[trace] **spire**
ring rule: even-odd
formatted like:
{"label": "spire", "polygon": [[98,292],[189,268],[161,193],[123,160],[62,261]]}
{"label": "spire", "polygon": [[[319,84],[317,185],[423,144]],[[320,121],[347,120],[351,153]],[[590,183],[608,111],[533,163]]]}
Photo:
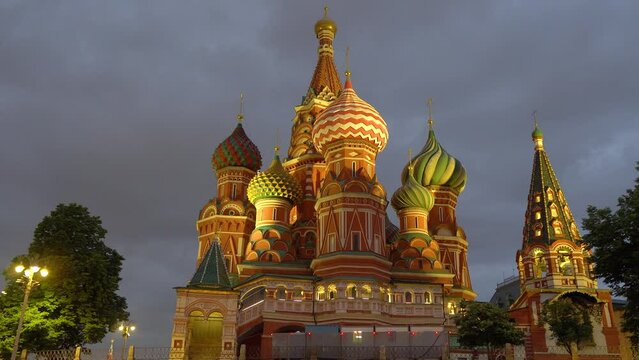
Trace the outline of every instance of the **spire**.
{"label": "spire", "polygon": [[327,86],[329,91],[336,95],[342,89],[339,77],[333,58],[334,57],[333,42],[334,37],[337,31],[337,27],[334,21],[328,18],[328,7],[324,7],[324,17],[317,21],[315,25],[315,34],[319,41],[318,52],[318,61],[309,87],[312,89],[315,95],[320,94]]}
{"label": "spire", "polygon": [[189,287],[206,287],[227,288],[231,288],[231,284],[225,262],[219,239],[219,234],[216,234],[205,255],[199,265],[188,286]]}
{"label": "spire", "polygon": [[239,111],[237,116],[236,116],[238,123],[242,123],[244,118],[243,111],[243,104],[244,98],[243,93],[240,93],[240,106]]}
{"label": "spire", "polygon": [[428,98],[427,102],[428,112],[428,122],[429,130],[433,130],[433,126],[432,111],[432,98]]}
{"label": "spire", "polygon": [[[528,244],[540,243],[549,245],[558,240],[566,240],[576,242],[581,239],[576,224],[548,156],[541,143],[543,135],[537,125],[532,137],[535,142],[535,151],[528,198],[528,203],[523,234],[523,248]],[[536,121],[536,113],[534,117]]]}
{"label": "spire", "polygon": [[346,61],[345,67],[346,65],[345,76],[346,80],[345,84],[345,88],[348,89],[352,89],[351,77],[350,64],[350,47],[346,47],[346,53],[345,57],[346,57],[345,63]]}

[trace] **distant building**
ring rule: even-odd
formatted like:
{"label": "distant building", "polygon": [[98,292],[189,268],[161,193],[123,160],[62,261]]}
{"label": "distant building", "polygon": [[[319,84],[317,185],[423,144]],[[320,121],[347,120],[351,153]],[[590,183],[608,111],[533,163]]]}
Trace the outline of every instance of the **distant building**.
{"label": "distant building", "polygon": [[[217,178],[217,193],[201,209],[197,223],[198,239],[197,270],[188,285],[176,288],[177,302],[171,343],[174,354],[196,358],[201,354],[214,352],[221,357],[233,355],[244,344],[249,357],[294,357],[289,352],[296,348],[317,345],[342,348],[350,345],[401,347],[421,346],[439,349],[448,342],[449,316],[456,313],[459,301],[475,299],[467,263],[468,242],[464,230],[457,222],[456,205],[468,179],[462,163],[443,149],[435,134],[430,116],[427,129],[414,129],[425,133],[424,148],[406,164],[401,174],[402,184],[390,197],[376,175],[376,159],[390,141],[386,122],[374,107],[359,97],[348,70],[343,86],[334,63],[333,40],[337,31],[337,25],[326,15],[315,24],[315,33],[319,43],[317,64],[301,102],[295,106],[287,158],[281,159],[277,146],[271,164],[263,172],[261,153],[245,132],[240,112],[236,129],[215,150],[212,161]],[[386,214],[389,202],[397,213],[399,226],[392,224]]]}
{"label": "distant building", "polygon": [[[592,272],[591,254],[580,242],[581,238],[575,221],[543,145],[543,133],[536,124],[532,137],[535,147],[533,166],[524,224],[522,248],[516,254],[520,294],[509,308],[510,315],[526,333],[526,359],[568,359],[566,352],[555,344],[547,327],[539,325],[539,317],[544,303],[560,298],[570,299],[578,306],[591,306],[598,310],[599,316],[591,316],[594,329],[593,342],[580,351],[580,359],[618,359],[620,355],[620,342],[617,321],[614,317],[610,291],[598,288],[597,282]],[[507,296],[516,294],[511,278],[508,282],[499,285],[493,300],[504,303]]]}
{"label": "distant building", "polygon": [[503,280],[501,283],[497,284],[496,290],[495,292],[489,301],[489,303],[496,305],[502,309],[507,310],[514,302],[520,295],[520,287],[519,276],[513,275]]}

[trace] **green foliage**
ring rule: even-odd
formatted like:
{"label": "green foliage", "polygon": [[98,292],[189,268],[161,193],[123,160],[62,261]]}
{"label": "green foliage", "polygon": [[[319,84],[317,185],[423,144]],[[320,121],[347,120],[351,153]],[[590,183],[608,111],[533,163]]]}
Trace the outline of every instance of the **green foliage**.
{"label": "green foliage", "polygon": [[462,302],[460,305],[460,312],[453,317],[458,329],[458,340],[462,346],[471,348],[482,347],[486,347],[490,359],[494,358],[495,351],[502,348],[508,343],[518,345],[523,343],[523,332],[515,328],[514,324],[508,316],[507,312],[494,305],[489,303],[471,302]]}
{"label": "green foliage", "polygon": [[[639,347],[639,178],[636,178],[634,189],[628,189],[625,194],[618,199],[617,210],[613,211],[608,207],[600,209],[590,205],[587,210],[588,216],[583,222],[583,228],[589,232],[582,238],[588,248],[594,250],[593,255],[595,273],[606,281],[612,289],[615,295],[626,297],[627,301],[622,324],[623,330],[631,334],[630,338],[635,348]],[[636,168],[639,172],[639,162]]]}
{"label": "green foliage", "polygon": [[128,318],[126,300],[117,294],[123,257],[103,243],[107,231],[102,226],[100,218],[90,214],[87,208],[77,204],[61,204],[38,224],[27,255],[18,256],[4,272],[7,284],[5,296],[0,297],[0,356],[11,352],[24,292],[24,284],[16,282],[17,276],[13,269],[17,263],[29,264],[29,260],[49,269],[49,276],[43,279],[37,274],[33,277],[41,283],[32,290],[19,347],[33,350],[44,349],[67,348],[88,343],[99,342],[117,322]]}
{"label": "green foliage", "polygon": [[590,320],[590,313],[586,307],[574,303],[568,299],[561,298],[553,301],[549,301],[545,302],[542,308],[540,320],[540,324],[548,324],[552,333],[552,337],[558,344],[566,349],[568,353],[572,354],[571,344],[574,343],[579,347],[586,342],[592,341],[593,331],[593,326]]}

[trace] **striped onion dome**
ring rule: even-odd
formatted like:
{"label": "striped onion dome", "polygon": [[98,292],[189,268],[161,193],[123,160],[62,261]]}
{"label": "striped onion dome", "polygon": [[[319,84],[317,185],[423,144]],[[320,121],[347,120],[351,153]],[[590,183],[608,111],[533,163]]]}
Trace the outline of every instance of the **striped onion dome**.
{"label": "striped onion dome", "polygon": [[218,145],[212,157],[212,163],[213,169],[217,171],[223,168],[232,166],[235,167],[243,167],[255,171],[259,170],[262,165],[262,158],[258,148],[248,137],[245,132],[240,122],[233,132],[233,133]]}
{"label": "striped onion dome", "polygon": [[427,212],[431,210],[434,204],[434,196],[428,189],[418,183],[413,176],[413,168],[409,166],[409,176],[406,178],[401,187],[396,190],[391,199],[391,204],[396,211],[408,208],[419,208],[423,209]]}
{"label": "striped onion dome", "polygon": [[284,198],[288,200],[293,204],[298,203],[302,197],[302,190],[299,184],[283,167],[280,160],[278,152],[279,148],[276,148],[276,154],[269,167],[264,171],[259,173],[251,179],[248,186],[247,193],[250,202],[254,204],[258,200],[268,198]]}
{"label": "striped onion dome", "polygon": [[[461,162],[445,151],[437,139],[434,130],[430,127],[427,142],[419,154],[412,159],[414,170],[413,176],[416,181],[423,186],[427,187],[432,185],[449,187],[460,193],[464,190],[467,180],[467,175],[464,167]],[[402,179],[405,180],[409,173],[408,169],[409,163],[404,169],[402,173]]]}
{"label": "striped onion dome", "polygon": [[313,128],[312,135],[313,142],[317,150],[323,153],[330,144],[336,141],[347,139],[367,141],[380,152],[384,149],[388,141],[389,136],[387,126],[384,120],[375,108],[365,101],[359,98],[352,86],[350,79],[348,79],[343,90],[337,98],[325,109],[319,114]]}

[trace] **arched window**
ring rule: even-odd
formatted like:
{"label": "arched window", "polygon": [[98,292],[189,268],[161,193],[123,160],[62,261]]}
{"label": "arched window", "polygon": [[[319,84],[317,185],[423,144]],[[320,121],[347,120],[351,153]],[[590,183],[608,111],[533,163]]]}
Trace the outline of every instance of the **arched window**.
{"label": "arched window", "polygon": [[424,303],[427,304],[432,304],[432,296],[430,292],[426,291],[424,294]]}
{"label": "arched window", "polygon": [[234,200],[236,199],[237,189],[237,185],[235,184],[232,185],[232,190],[231,199]]}
{"label": "arched window", "polygon": [[370,286],[369,285],[366,285],[362,286],[362,292],[361,297],[364,299],[369,299],[371,298],[372,290]]}
{"label": "arched window", "polygon": [[554,199],[554,194],[552,190],[553,189],[548,188],[546,192],[547,193],[547,197],[548,201],[553,201]]}
{"label": "arched window", "polygon": [[557,252],[558,256],[557,257],[558,267],[562,275],[569,276],[574,276],[574,269],[572,259],[572,250],[567,246],[561,246],[557,248]]}
{"label": "arched window", "polygon": [[352,250],[355,251],[360,251],[361,247],[361,236],[360,232],[353,232],[352,235]]}
{"label": "arched window", "polygon": [[351,164],[351,166],[352,176],[355,177],[356,175],[356,162],[353,161]]}
{"label": "arched window", "polygon": [[336,286],[332,284],[328,286],[328,296],[329,300],[333,300],[336,299],[337,295],[337,293]]}
{"label": "arched window", "polygon": [[346,297],[349,299],[354,299],[358,297],[357,294],[358,296],[357,286],[353,285],[348,285],[346,291]]}
{"label": "arched window", "polygon": [[449,301],[447,306],[447,310],[450,315],[452,315],[456,314],[457,306],[455,302],[451,301]]}
{"label": "arched window", "polygon": [[404,297],[405,303],[410,304],[413,302],[413,295],[410,291],[406,291],[404,295]]}
{"label": "arched window", "polygon": [[293,290],[293,300],[296,301],[302,301],[304,297],[304,292],[302,288],[300,287],[295,287]]}
{"label": "arched window", "polygon": [[285,300],[286,298],[286,288],[282,286],[278,286],[275,293],[275,298],[278,300]]}
{"label": "arched window", "polygon": [[544,251],[538,248],[533,250],[532,254],[533,262],[533,274],[535,278],[541,278],[546,276],[547,270],[547,264],[544,255]]}
{"label": "arched window", "polygon": [[326,294],[324,286],[318,286],[316,292],[316,299],[319,301],[324,301],[326,298]]}
{"label": "arched window", "polygon": [[551,217],[555,218],[558,217],[558,212],[557,208],[554,204],[550,206]]}

